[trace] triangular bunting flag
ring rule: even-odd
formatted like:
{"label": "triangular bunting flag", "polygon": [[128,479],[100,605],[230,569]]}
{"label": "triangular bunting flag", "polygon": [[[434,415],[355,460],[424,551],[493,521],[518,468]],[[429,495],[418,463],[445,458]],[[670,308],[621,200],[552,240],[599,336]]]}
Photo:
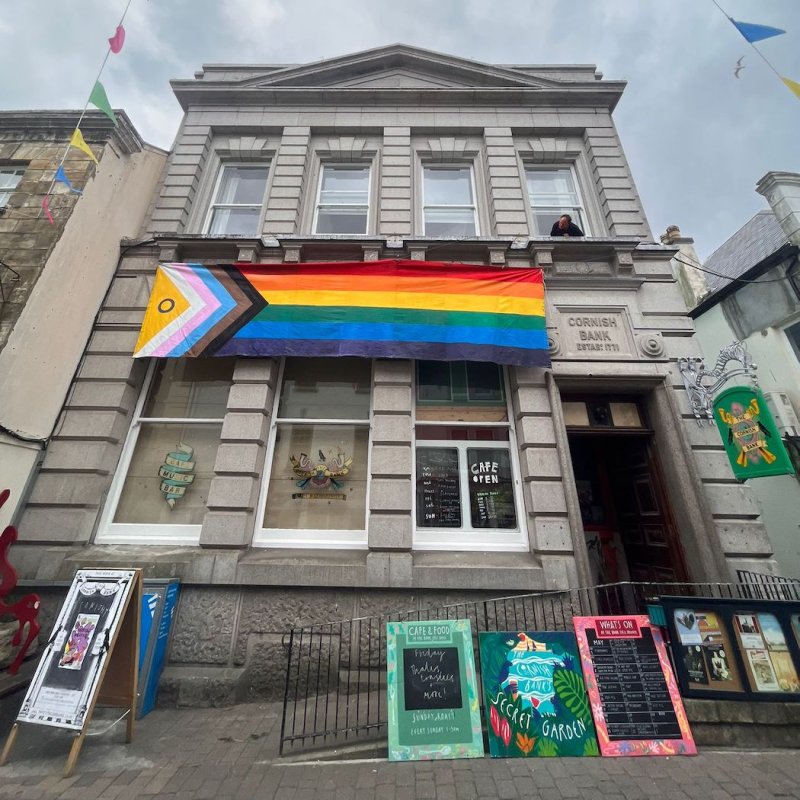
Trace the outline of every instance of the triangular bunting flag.
{"label": "triangular bunting flag", "polygon": [[97,164],[99,163],[91,149],[85,141],[79,128],[75,128],[69,144],[85,153]]}
{"label": "triangular bunting flag", "polygon": [[116,117],[107,97],[106,91],[99,80],[95,84],[90,96],[89,101],[91,103],[108,116],[115,125],[117,124]]}
{"label": "triangular bunting flag", "polygon": [[66,175],[63,165],[58,167],[55,176],[55,180],[60,182],[66,185],[70,192],[78,194],[82,194],[81,190],[74,188]]}
{"label": "triangular bunting flag", "polygon": [[769,26],[744,22],[737,21],[732,18],[729,18],[732,23],[739,31],[748,42],[752,43],[776,36],[786,33],[784,30]]}
{"label": "triangular bunting flag", "polygon": [[50,210],[49,205],[48,196],[46,195],[43,200],[41,205],[47,218],[51,225],[55,225],[54,219]]}
{"label": "triangular bunting flag", "polygon": [[791,91],[800,99],[800,83],[797,82],[785,77],[782,77],[782,80]]}
{"label": "triangular bunting flag", "polygon": [[125,31],[122,25],[119,25],[116,30],[114,35],[108,39],[109,45],[112,53],[117,54],[121,51],[125,40]]}

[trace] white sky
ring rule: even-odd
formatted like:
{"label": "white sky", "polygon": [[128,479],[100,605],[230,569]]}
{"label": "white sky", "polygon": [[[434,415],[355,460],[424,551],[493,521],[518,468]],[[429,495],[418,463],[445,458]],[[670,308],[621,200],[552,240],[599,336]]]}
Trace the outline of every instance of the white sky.
{"label": "white sky", "polygon": [[[709,0],[333,0],[133,0],[126,22],[127,39],[122,53],[112,57],[102,79],[113,107],[123,107],[146,140],[168,149],[182,114],[167,82],[172,78],[189,78],[205,62],[303,63],[396,42],[400,42],[490,63],[595,63],[606,77],[630,82],[614,117],[655,237],[670,224],[678,224],[685,235],[694,237],[701,257],[706,256],[767,203],[753,189],[759,178],[769,170],[800,171],[800,100],[792,95]],[[126,0],[0,0],[0,109],[82,108]],[[736,19],[784,28],[788,34],[759,44],[781,74],[800,82],[800,0],[721,0],[721,5]],[[745,68],[738,80],[733,75],[734,62],[743,55]]]}

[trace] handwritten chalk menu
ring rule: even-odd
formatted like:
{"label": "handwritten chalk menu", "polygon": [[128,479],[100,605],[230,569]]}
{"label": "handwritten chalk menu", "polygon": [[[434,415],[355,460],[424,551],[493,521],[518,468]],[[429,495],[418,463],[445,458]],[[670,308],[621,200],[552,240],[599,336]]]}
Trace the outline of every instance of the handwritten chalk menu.
{"label": "handwritten chalk menu", "polygon": [[417,465],[417,526],[422,527],[461,527],[461,505],[459,483],[458,451],[454,448],[440,447],[417,447],[416,453]]}
{"label": "handwritten chalk menu", "polygon": [[389,729],[389,760],[408,760],[482,757],[484,753],[470,620],[446,620],[417,622],[387,622],[387,694]]}
{"label": "handwritten chalk menu", "polygon": [[666,652],[660,630],[651,626],[647,616],[622,616],[618,617],[573,617],[586,686],[590,699],[602,756],[695,754],[696,750],[675,679]]}
{"label": "handwritten chalk menu", "polygon": [[509,451],[497,448],[467,448],[468,479],[472,528],[516,528],[516,515],[514,503],[513,486]]}

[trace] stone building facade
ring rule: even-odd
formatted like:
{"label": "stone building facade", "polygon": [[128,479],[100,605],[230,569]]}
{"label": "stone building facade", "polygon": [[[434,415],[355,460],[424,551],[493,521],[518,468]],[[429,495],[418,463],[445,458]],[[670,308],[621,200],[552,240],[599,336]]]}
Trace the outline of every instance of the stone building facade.
{"label": "stone building facade", "polygon": [[[143,142],[124,111],[118,111],[116,127],[101,111],[86,113],[79,125],[98,163],[78,149],[65,150],[81,114],[77,111],[0,111],[0,366],[0,489],[9,487],[12,496],[0,512],[0,528],[19,519],[22,500],[54,428],[101,303],[117,266],[120,238],[139,234],[166,158],[166,153]],[[55,172],[64,156],[63,169],[75,192],[61,182],[53,184]],[[40,205],[48,192],[53,223],[48,220]]]}
{"label": "stone building facade", "polygon": [[[737,566],[771,570],[771,549],[749,490],[733,481],[717,432],[695,424],[676,366],[677,357],[698,354],[691,323],[669,264],[675,248],[654,242],[611,115],[625,84],[602,79],[593,66],[495,66],[398,45],[305,65],[212,66],[172,85],[185,113],[143,236],[127,242],[64,409],[63,424],[51,443],[22,518],[17,563],[24,576],[42,582],[67,579],[78,566],[138,564],[154,577],[179,575],[184,585],[166,681],[190,697],[197,680],[228,694],[282,690],[282,637],[289,624],[366,615],[460,600],[625,580],[728,580]],[[373,261],[387,258],[460,262],[504,269],[536,266],[544,270],[551,369],[386,360],[270,358],[133,360],[132,355],[159,262],[300,264],[318,261]],[[290,457],[304,446],[310,453],[343,446],[353,457],[348,503],[292,501]],[[191,445],[197,472],[191,490],[170,512],[155,479],[159,464],[182,444]],[[480,522],[468,475],[477,463],[490,463],[502,482],[503,521]],[[436,458],[450,484],[452,517],[426,519],[422,473]],[[550,225],[566,211],[587,236],[552,239]]]}

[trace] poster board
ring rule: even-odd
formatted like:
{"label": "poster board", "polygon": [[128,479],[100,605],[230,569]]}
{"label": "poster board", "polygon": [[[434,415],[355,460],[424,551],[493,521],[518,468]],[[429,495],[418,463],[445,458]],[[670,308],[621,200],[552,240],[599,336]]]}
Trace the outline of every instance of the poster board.
{"label": "poster board", "polygon": [[416,451],[417,468],[416,472],[417,510],[417,526],[422,527],[445,528],[449,527],[460,528],[462,524],[458,452],[455,448],[419,446]]}
{"label": "poster board", "polygon": [[481,673],[490,755],[496,757],[596,756],[599,752],[588,696],[584,683],[575,634],[566,632],[511,631],[479,633]]}
{"label": "poster board", "polygon": [[387,622],[387,694],[389,729],[389,761],[465,758],[483,757],[484,752],[470,620],[442,620],[444,621]]}
{"label": "poster board", "polygon": [[63,776],[68,776],[74,767],[96,703],[127,709],[127,741],[132,739],[135,717],[142,572],[136,569],[116,570],[89,569],[77,571],[57,618],[50,638],[42,653],[40,660],[0,759],[0,764],[6,763],[21,723],[60,728],[76,733]]}
{"label": "poster board", "polygon": [[651,626],[647,616],[573,617],[585,683],[589,696],[602,756],[695,755],[696,749],[660,630]]}
{"label": "poster board", "polygon": [[173,620],[177,606],[180,584],[176,578],[169,580],[149,580],[145,581],[141,605],[141,623],[139,653],[139,668],[137,718],[142,718],[155,707],[159,679],[164,666]]}
{"label": "poster board", "polygon": [[794,623],[800,616],[800,602],[763,600],[664,597],[659,599],[663,608],[675,658],[676,676],[683,695],[687,697],[792,702],[800,702],[800,638]]}

